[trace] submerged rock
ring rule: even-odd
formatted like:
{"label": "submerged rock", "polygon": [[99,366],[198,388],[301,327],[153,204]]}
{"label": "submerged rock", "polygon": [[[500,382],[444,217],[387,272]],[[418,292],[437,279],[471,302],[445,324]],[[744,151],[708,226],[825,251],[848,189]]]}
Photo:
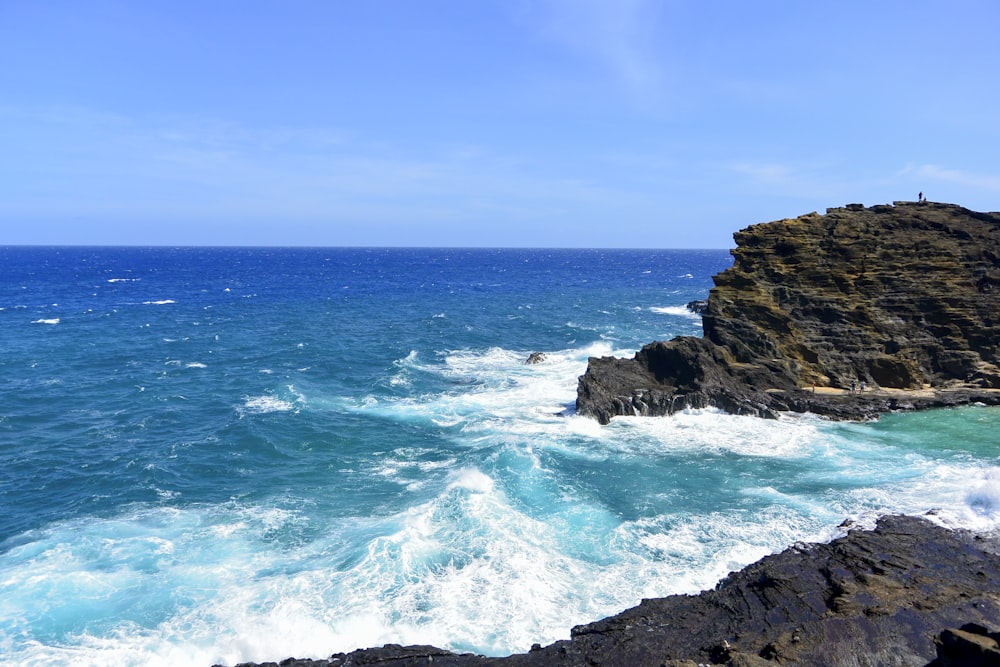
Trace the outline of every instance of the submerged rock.
{"label": "submerged rock", "polygon": [[608,667],[648,667],[712,664],[753,667],[771,665],[836,666],[914,666],[968,664],[948,661],[973,653],[991,660],[995,633],[986,629],[1000,627],[1000,542],[962,531],[950,531],[919,517],[883,516],[874,530],[855,530],[827,544],[796,545],[728,576],[713,589],[697,595],[678,595],[648,600],[613,617],[571,629],[571,638],[521,654],[498,658],[454,653],[426,646],[387,646],[332,655],[326,660],[286,660],[280,665],[306,667],[378,664],[383,667],[423,665],[522,667],[601,665]]}
{"label": "submerged rock", "polygon": [[869,208],[857,204],[785,220],[754,225],[735,233],[734,265],[716,276],[703,314],[704,338],[682,337],[647,345],[631,359],[592,358],[578,385],[577,412],[607,423],[615,415],[666,415],[685,408],[715,406],[730,412],[768,417],[785,410],[816,413],[844,419],[869,418],[889,410],[978,402],[1000,404],[1000,213],[979,213],[948,204],[898,202]]}

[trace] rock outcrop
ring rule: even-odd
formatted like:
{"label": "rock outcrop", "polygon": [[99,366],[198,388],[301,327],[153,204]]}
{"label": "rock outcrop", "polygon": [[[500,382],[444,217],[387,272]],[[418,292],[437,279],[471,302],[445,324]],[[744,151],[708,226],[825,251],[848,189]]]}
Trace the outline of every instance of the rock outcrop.
{"label": "rock outcrop", "polygon": [[869,418],[887,410],[956,404],[977,401],[1000,405],[1000,213],[978,213],[955,205],[922,202],[866,207],[858,204],[750,227],[735,233],[734,265],[716,276],[703,312],[704,337],[683,337],[647,345],[631,359],[592,358],[578,385],[577,412],[607,423],[615,415],[664,415],[689,407],[715,406],[731,412],[773,417],[779,411],[809,411],[837,418]]}
{"label": "rock outcrop", "polygon": [[[693,667],[700,664],[758,667],[778,665],[931,667],[958,664],[994,664],[997,626],[1000,621],[1000,542],[962,531],[949,531],[919,517],[884,516],[873,531],[856,529],[828,544],[801,544],[764,559],[722,580],[714,589],[694,596],[680,595],[642,601],[638,606],[606,619],[572,629],[571,639],[503,658],[458,654],[427,646],[390,646],[337,654],[323,660],[285,660],[283,667],[345,667],[357,665],[403,666],[522,667],[601,665],[608,667]],[[969,654],[986,662],[963,662]]]}

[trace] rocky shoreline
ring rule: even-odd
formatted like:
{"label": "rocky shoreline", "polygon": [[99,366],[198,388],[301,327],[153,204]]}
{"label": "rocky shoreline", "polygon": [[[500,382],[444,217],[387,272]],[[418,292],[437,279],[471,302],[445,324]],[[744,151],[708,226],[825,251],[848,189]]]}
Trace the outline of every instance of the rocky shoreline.
{"label": "rocky shoreline", "polygon": [[[734,266],[714,277],[715,286],[701,308],[705,335],[649,343],[631,359],[592,358],[578,385],[577,412],[606,424],[616,416],[663,416],[688,408],[717,407],[732,413],[775,418],[782,411],[809,412],[837,419],[870,419],[884,412],[981,403],[1000,405],[1000,213],[978,213],[958,206],[921,201],[866,208],[858,204],[750,227],[735,234]],[[611,667],[691,667],[713,664],[747,667],[774,665],[950,667],[1000,664],[1000,538],[944,528],[925,517],[887,516],[871,530],[845,528],[845,536],[824,544],[798,544],[734,573],[701,594],[652,599],[612,617],[572,629],[570,639],[504,658],[459,654],[433,647],[390,645],[335,654],[323,660],[283,660],[281,667],[413,666],[418,665],[521,667],[600,665]]]}
{"label": "rocky shoreline", "polygon": [[606,619],[571,629],[571,638],[521,654],[497,658],[455,653],[428,646],[388,646],[335,654],[323,660],[288,660],[263,665],[288,667],[411,666],[486,667],[524,667],[598,665],[609,667],[692,667],[711,664],[748,667],[783,665],[947,667],[951,665],[1000,665],[999,635],[989,629],[1000,625],[1000,538],[946,529],[923,517],[886,516],[871,530],[856,528],[826,544],[798,544],[729,575],[713,589],[697,595],[678,595],[642,601],[638,606]]}
{"label": "rocky shoreline", "polygon": [[781,411],[810,412],[838,419],[870,419],[885,411],[949,406],[975,402],[1000,405],[1000,213],[980,213],[949,204],[899,202],[869,208],[855,205],[749,227],[735,234],[734,266],[713,277],[715,286],[701,308],[705,335],[649,343],[631,359],[592,358],[578,385],[577,412],[607,424],[614,416],[663,416],[685,409],[714,406],[732,413],[774,417]]}

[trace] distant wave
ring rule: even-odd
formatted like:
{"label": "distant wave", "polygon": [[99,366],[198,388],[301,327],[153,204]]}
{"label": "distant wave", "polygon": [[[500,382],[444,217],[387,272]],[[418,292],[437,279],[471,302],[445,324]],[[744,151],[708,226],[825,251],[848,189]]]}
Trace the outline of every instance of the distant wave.
{"label": "distant wave", "polygon": [[40,319],[32,321],[33,324],[42,324],[55,325],[60,323],[60,318],[51,318],[47,319]]}
{"label": "distant wave", "polygon": [[173,304],[177,302],[172,299],[164,299],[166,300],[146,301],[142,303],[145,305],[158,305]]}

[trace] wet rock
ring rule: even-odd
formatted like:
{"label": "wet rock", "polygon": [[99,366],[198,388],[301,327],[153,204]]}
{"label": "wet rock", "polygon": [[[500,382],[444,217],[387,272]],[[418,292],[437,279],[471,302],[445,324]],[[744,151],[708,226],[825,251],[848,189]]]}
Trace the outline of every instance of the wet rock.
{"label": "wet rock", "polygon": [[690,311],[697,314],[704,314],[706,311],[709,303],[705,300],[695,300],[686,304],[686,308]]}
{"label": "wet rock", "polygon": [[[1000,405],[1000,213],[979,213],[950,204],[896,202],[894,206],[850,206],[749,227],[735,234],[734,266],[717,275],[703,312],[704,338],[681,337],[645,346],[633,359],[592,358],[578,385],[577,412],[606,423],[615,415],[669,415],[677,410],[712,405],[732,412],[769,417],[780,411],[812,412],[840,419],[868,419],[886,411],[981,402]],[[864,392],[851,390],[862,382],[867,386]]]}
{"label": "wet rock", "polygon": [[528,357],[525,362],[527,364],[536,364],[544,362],[546,359],[546,355],[541,352],[532,352]]}

